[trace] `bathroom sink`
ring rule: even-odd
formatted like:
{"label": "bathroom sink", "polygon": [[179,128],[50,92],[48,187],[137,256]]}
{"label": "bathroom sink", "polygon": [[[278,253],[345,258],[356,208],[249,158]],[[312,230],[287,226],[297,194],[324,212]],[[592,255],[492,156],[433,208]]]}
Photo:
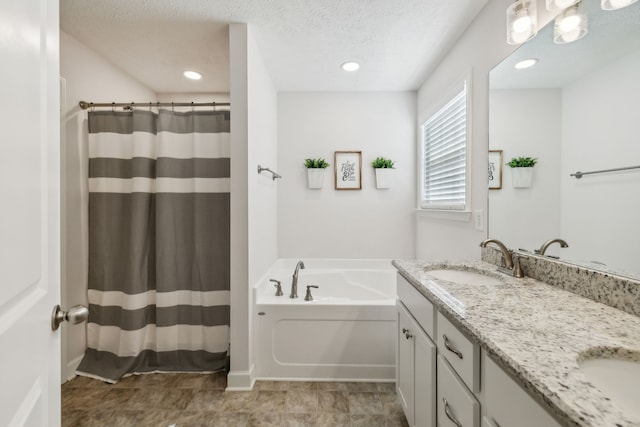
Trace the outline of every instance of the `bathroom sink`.
{"label": "bathroom sink", "polygon": [[443,269],[436,270],[430,270],[425,273],[438,279],[460,284],[481,285],[497,285],[503,283],[500,279],[475,272],[465,270]]}
{"label": "bathroom sink", "polygon": [[590,382],[617,406],[626,413],[640,418],[640,405],[638,405],[638,396],[640,396],[640,360],[632,360],[616,359],[601,357],[597,357],[578,361],[579,369]]}

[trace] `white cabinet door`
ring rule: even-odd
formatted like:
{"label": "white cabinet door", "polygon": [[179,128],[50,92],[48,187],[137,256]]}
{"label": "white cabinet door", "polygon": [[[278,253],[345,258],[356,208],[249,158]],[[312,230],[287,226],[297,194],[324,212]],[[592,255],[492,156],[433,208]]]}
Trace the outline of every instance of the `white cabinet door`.
{"label": "white cabinet door", "polygon": [[401,402],[408,422],[410,426],[415,426],[414,411],[414,341],[407,336],[412,327],[412,320],[410,315],[399,300],[397,303],[398,315],[398,348],[397,371],[397,392]]}
{"label": "white cabinet door", "polygon": [[560,427],[552,416],[548,413],[494,362],[487,355],[483,353],[483,385],[485,396],[484,407],[487,418],[495,425],[502,427]]}
{"label": "white cabinet door", "polygon": [[397,387],[399,396],[409,425],[417,427],[432,427],[436,425],[436,346],[401,302],[398,300],[398,378]]}
{"label": "white cabinet door", "polygon": [[60,351],[59,334],[52,331],[50,326],[52,309],[59,299],[59,178],[59,57],[58,0],[2,0],[0,4],[0,55],[4,63],[0,70],[0,113],[2,152],[0,161],[0,345],[0,426],[60,426]]}
{"label": "white cabinet door", "polygon": [[419,427],[432,426],[436,426],[436,413],[437,409],[436,402],[436,346],[420,328],[416,327],[414,335],[414,409],[415,426]]}

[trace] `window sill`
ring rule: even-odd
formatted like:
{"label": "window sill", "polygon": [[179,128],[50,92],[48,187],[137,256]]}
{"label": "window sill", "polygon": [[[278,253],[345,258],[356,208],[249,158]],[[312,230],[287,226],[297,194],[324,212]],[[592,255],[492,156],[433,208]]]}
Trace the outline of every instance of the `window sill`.
{"label": "window sill", "polygon": [[445,220],[460,222],[470,222],[472,214],[471,210],[462,210],[458,211],[450,210],[420,209],[416,209],[417,217],[422,218]]}

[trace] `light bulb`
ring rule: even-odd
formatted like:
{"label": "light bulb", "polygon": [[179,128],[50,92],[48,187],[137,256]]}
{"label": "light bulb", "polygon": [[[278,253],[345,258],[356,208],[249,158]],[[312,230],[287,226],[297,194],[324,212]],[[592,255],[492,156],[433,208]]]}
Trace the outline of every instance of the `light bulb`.
{"label": "light bulb", "polygon": [[579,15],[571,15],[564,18],[560,21],[559,26],[562,32],[567,33],[575,30],[580,25],[581,19]]}
{"label": "light bulb", "polygon": [[527,15],[519,17],[513,22],[512,27],[514,32],[517,33],[522,33],[530,29],[532,21],[531,17]]}
{"label": "light bulb", "polygon": [[535,36],[537,29],[537,20],[536,1],[528,0],[516,0],[506,9],[507,27],[507,43],[513,45],[521,44]]}

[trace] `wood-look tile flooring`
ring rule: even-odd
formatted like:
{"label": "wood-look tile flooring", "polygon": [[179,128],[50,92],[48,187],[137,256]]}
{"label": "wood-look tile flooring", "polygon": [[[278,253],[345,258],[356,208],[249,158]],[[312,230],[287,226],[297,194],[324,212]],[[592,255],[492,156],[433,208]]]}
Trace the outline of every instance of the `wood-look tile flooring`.
{"label": "wood-look tile flooring", "polygon": [[226,377],[224,373],[212,374],[153,374],[130,376],[113,385],[84,377],[78,377],[62,385],[62,427],[81,426],[158,426],[167,427],[174,424],[178,427],[197,426],[342,426],[385,427],[408,426],[395,392],[395,386],[391,383],[323,382],[288,382],[258,381],[252,391],[226,392]]}

